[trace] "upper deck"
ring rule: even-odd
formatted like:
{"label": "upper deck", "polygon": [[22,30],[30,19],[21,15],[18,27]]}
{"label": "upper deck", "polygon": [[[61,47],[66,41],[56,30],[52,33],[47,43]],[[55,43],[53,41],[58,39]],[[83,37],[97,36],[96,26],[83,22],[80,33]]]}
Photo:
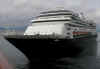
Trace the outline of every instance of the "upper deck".
{"label": "upper deck", "polygon": [[65,12],[72,12],[74,11],[66,10],[55,10],[51,11],[47,11],[39,13],[42,14],[53,13]]}
{"label": "upper deck", "polygon": [[31,21],[33,23],[37,23],[35,24],[40,23],[45,23],[43,24],[48,23],[60,23],[58,22],[62,23],[66,23],[64,22],[69,23],[67,22],[72,23],[76,24],[81,25],[89,27],[87,26],[92,27],[96,28],[94,27],[96,27],[93,22],[87,22],[90,20],[85,20],[85,19],[81,17],[84,15],[79,14],[69,10],[55,10],[51,11],[47,11],[41,12],[39,16],[35,17],[37,18]]}
{"label": "upper deck", "polygon": [[66,15],[71,15],[69,16],[75,15],[73,16],[78,16],[78,14],[77,14],[72,11],[66,10],[52,10],[54,11],[49,11],[41,12],[39,16],[37,17],[42,17],[53,16]]}
{"label": "upper deck", "polygon": [[46,22],[60,21],[71,21],[73,17],[75,20],[75,18],[80,19],[80,16],[79,18],[78,14],[68,10],[54,10],[56,11],[51,11],[41,12],[40,15],[35,18],[37,19],[32,20],[33,23]]}

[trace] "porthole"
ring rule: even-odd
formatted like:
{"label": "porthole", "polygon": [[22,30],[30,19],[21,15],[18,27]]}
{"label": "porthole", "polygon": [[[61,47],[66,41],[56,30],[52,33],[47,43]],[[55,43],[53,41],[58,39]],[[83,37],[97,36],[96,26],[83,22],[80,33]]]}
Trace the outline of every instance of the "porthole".
{"label": "porthole", "polygon": [[67,28],[67,30],[71,30],[71,28]]}
{"label": "porthole", "polygon": [[67,34],[68,35],[70,35],[69,31]]}

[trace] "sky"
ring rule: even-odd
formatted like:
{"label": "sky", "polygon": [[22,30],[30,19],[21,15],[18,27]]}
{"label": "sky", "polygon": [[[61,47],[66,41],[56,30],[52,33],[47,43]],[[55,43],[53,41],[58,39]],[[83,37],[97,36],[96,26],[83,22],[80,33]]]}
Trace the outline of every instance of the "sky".
{"label": "sky", "polygon": [[100,16],[100,0],[0,0],[0,26],[8,27],[11,26],[26,26],[31,23],[28,21],[30,20],[37,15],[40,15],[38,14],[42,11],[53,10],[58,9],[62,9],[71,10],[77,12],[83,12],[85,17],[86,17],[95,21],[96,22],[98,27],[100,26],[100,18],[99,20]]}

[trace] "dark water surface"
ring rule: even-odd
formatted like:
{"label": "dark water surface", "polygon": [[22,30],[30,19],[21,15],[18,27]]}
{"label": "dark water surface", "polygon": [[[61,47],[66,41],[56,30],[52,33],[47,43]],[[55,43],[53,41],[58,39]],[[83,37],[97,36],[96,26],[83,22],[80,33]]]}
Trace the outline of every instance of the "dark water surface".
{"label": "dark water surface", "polygon": [[[100,52],[100,45],[99,47],[100,43],[100,34],[99,32],[97,40],[93,39],[89,40],[90,41],[86,40],[82,43],[80,43],[80,47],[81,45],[84,49],[84,51],[83,51],[78,55],[76,56],[78,57],[64,57],[57,60],[55,58],[55,61],[60,61],[61,64],[60,65],[56,65],[56,67],[59,67],[54,69],[100,69],[100,54],[99,56]],[[0,51],[1,55],[0,56],[0,60],[5,60],[1,62],[0,63],[1,64],[5,62],[7,69],[28,69],[28,65],[29,61],[28,60],[21,52],[8,42],[1,36],[0,39]],[[65,55],[67,55],[66,53]]]}

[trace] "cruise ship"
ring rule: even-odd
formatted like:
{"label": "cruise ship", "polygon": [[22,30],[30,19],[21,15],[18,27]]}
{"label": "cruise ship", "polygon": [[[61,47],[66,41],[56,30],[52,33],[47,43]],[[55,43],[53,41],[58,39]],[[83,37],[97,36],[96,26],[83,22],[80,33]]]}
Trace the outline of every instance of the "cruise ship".
{"label": "cruise ship", "polygon": [[[91,20],[89,20],[83,17],[82,15],[72,11],[68,10],[53,10],[49,11],[45,11],[40,13],[41,14],[37,16],[32,20],[31,21],[31,25],[28,26],[23,35],[8,35],[4,37],[17,48],[23,52],[29,59],[33,65],[38,67],[40,64],[40,67],[46,67],[46,65],[50,67],[52,64],[56,63],[55,59],[58,59],[62,57],[76,57],[80,52],[84,51],[85,48],[86,50],[86,46],[82,46],[81,44],[83,43],[88,44],[89,40],[91,40],[91,38],[95,38],[97,36],[96,29],[96,24]],[[66,53],[65,54],[65,55],[62,54]]]}

